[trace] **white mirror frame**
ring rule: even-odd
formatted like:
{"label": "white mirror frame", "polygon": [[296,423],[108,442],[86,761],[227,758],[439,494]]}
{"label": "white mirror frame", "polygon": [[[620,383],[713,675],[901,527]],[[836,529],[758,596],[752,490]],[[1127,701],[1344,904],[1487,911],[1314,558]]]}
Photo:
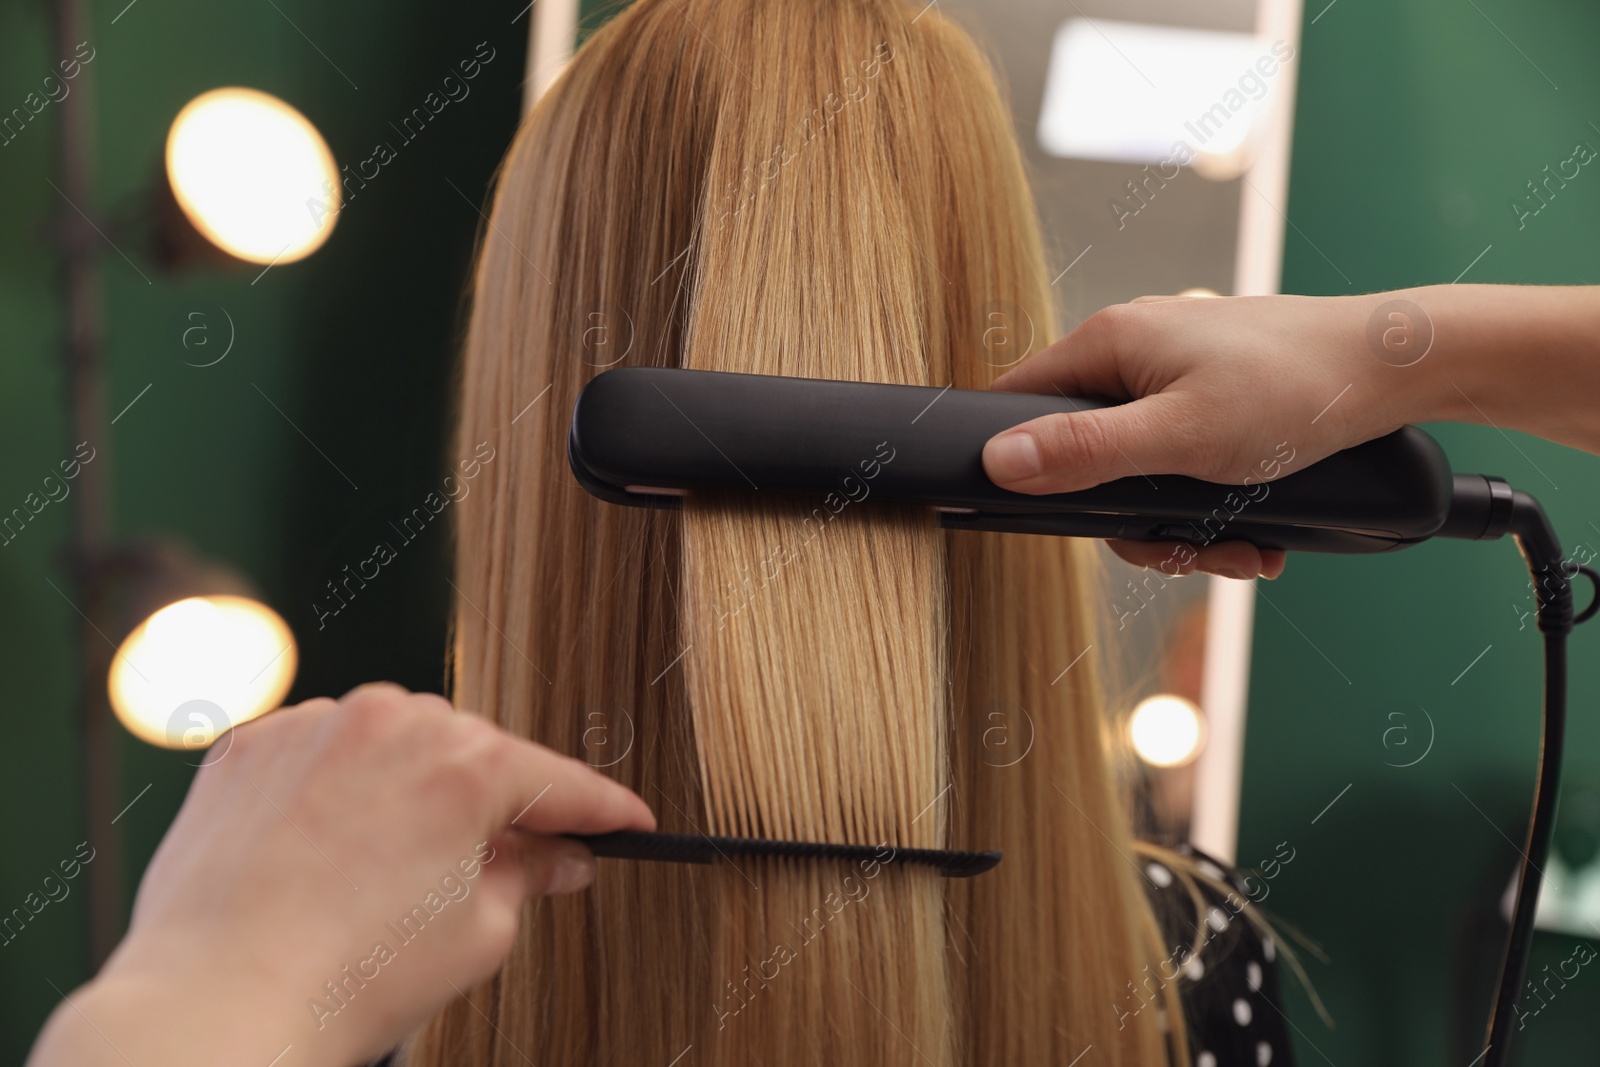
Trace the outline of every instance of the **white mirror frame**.
{"label": "white mirror frame", "polygon": [[[1233,865],[1236,859],[1244,742],[1257,581],[1209,578],[1207,632],[1201,703],[1207,717],[1209,739],[1196,764],[1195,793],[1190,837],[1194,845]],[[1301,0],[1259,0],[1256,31],[1267,41],[1283,40],[1294,48],[1293,77],[1285,78],[1271,113],[1263,117],[1258,153],[1242,179],[1234,292],[1238,295],[1272,295],[1280,292],[1294,107],[1298,77],[1303,6]]]}

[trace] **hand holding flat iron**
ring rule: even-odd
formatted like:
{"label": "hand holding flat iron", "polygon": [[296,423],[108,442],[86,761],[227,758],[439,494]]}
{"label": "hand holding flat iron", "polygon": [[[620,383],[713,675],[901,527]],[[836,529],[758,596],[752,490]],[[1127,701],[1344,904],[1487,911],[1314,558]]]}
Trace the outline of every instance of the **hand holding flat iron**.
{"label": "hand holding flat iron", "polygon": [[[1023,493],[1070,492],[1131,475],[1180,474],[1224,484],[1269,481],[1410,423],[1449,420],[1522,430],[1600,454],[1600,288],[1445,284],[1388,293],[1333,297],[1274,296],[1213,298],[1145,297],[1099,311],[1066,336],[996,379],[994,389],[1130,401],[1113,407],[1041,417],[993,437],[984,449],[984,467],[996,484]],[[1240,578],[1281,575],[1286,554],[1234,539],[1207,545],[1184,567]],[[1109,546],[1129,562],[1152,567],[1172,555],[1173,544],[1111,540]],[[1269,463],[1284,441],[1294,449],[1292,464]]]}

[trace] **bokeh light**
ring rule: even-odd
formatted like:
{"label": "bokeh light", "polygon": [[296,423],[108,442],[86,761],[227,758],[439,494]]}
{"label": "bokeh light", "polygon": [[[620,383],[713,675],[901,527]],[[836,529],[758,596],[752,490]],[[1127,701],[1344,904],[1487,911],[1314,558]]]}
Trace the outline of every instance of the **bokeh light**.
{"label": "bokeh light", "polygon": [[167,174],[176,200],[188,219],[205,237],[233,256],[254,263],[287,263],[307,256],[328,238],[340,208],[339,174],[334,158],[318,130],[299,112],[278,98],[255,90],[233,87],[208,91],[187,104],[173,121],[166,147]]}
{"label": "bokeh light", "polygon": [[113,709],[124,726],[144,741],[164,748],[204,749],[220,733],[278,707],[287,694],[297,667],[297,648],[285,620],[258,601],[236,596],[189,597],[160,609],[135,628],[118,649],[109,673],[108,686]]}
{"label": "bokeh light", "polygon": [[1130,741],[1140,759],[1156,767],[1176,767],[1190,762],[1199,754],[1204,742],[1205,725],[1201,711],[1192,701],[1172,694],[1160,694],[1143,699],[1134,709],[1128,724]]}

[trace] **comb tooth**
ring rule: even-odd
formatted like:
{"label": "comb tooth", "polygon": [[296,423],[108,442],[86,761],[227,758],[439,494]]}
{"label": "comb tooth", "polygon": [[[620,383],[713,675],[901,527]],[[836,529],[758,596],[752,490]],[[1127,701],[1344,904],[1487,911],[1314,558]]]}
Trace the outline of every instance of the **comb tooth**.
{"label": "comb tooth", "polygon": [[723,837],[695,834],[652,833],[636,831],[620,831],[595,835],[568,835],[585,844],[595,856],[649,861],[709,864],[735,856],[769,856],[799,859],[831,859],[927,865],[935,867],[944,877],[970,877],[992,869],[1001,859],[999,852],[968,852],[951,850],[907,849],[889,846]]}

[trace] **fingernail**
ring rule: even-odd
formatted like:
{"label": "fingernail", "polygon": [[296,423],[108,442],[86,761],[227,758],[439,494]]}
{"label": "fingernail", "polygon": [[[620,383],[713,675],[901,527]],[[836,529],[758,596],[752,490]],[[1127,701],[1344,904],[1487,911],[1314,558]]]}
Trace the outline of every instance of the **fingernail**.
{"label": "fingernail", "polygon": [[1026,432],[1008,432],[991,439],[984,450],[984,465],[992,480],[999,482],[1013,482],[1036,476],[1042,469],[1042,461],[1037,442],[1031,434]]}
{"label": "fingernail", "polygon": [[1223,577],[1239,580],[1246,580],[1253,576],[1233,568],[1218,568],[1212,572]]}
{"label": "fingernail", "polygon": [[596,866],[592,858],[572,856],[564,856],[556,861],[545,891],[547,895],[558,895],[570,893],[583,889],[590,885],[595,878]]}

